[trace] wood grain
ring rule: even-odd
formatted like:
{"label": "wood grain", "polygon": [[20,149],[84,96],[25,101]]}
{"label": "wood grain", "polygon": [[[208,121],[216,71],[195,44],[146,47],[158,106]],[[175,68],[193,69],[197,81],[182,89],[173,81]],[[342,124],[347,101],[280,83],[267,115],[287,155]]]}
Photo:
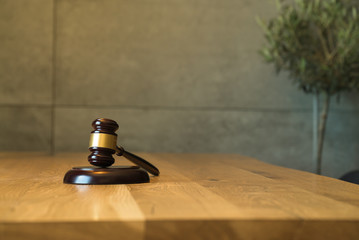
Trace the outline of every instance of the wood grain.
{"label": "wood grain", "polygon": [[[67,170],[74,166],[87,165],[87,153],[70,153],[51,156],[39,153],[0,153],[0,239],[150,239],[304,239],[356,239],[359,235],[359,186],[334,179],[272,165],[247,157],[225,154],[180,154],[144,153],[139,155],[156,165],[161,170],[161,176],[151,178],[151,183],[127,185],[101,185],[94,186],[62,184],[62,179]],[[132,164],[118,157],[117,164],[126,165]]]}

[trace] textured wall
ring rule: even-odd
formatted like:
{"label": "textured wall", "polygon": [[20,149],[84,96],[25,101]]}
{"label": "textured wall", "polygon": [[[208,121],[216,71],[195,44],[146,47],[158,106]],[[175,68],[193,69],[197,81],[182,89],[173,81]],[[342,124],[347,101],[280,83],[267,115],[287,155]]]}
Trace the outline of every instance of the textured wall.
{"label": "textured wall", "polygon": [[[253,19],[257,15],[268,18],[276,13],[274,2],[262,0],[54,0],[0,0],[0,111],[2,118],[0,144],[0,150],[24,150],[49,151],[53,146],[56,151],[86,151],[92,122],[97,117],[110,117],[119,122],[119,142],[128,149],[135,151],[196,152],[219,152],[238,153],[255,157],[268,162],[309,171],[313,170],[311,137],[312,133],[311,96],[306,96],[295,88],[284,74],[276,76],[272,66],[264,64],[257,52],[264,40],[261,31]],[[340,104],[333,103],[330,115],[324,158],[324,174],[336,177],[351,169],[359,168],[359,130],[357,122],[359,118],[358,97],[345,95]]]}

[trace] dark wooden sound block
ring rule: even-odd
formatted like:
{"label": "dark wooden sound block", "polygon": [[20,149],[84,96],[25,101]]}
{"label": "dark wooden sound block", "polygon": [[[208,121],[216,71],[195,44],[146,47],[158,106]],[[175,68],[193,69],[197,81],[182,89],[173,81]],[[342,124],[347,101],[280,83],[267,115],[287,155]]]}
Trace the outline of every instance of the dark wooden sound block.
{"label": "dark wooden sound block", "polygon": [[114,166],[106,168],[94,167],[74,167],[66,173],[64,177],[63,182],[69,184],[99,185],[106,184],[122,184],[145,183],[150,181],[148,173],[137,166]]}

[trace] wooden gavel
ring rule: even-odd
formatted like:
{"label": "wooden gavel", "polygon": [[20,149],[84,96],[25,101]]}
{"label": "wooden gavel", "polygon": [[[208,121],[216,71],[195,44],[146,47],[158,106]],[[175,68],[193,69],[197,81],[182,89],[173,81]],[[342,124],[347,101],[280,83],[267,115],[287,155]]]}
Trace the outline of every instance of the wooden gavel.
{"label": "wooden gavel", "polygon": [[[88,157],[88,161],[95,167],[74,167],[65,174],[63,182],[69,184],[91,184],[95,185],[102,184],[122,184],[143,183],[151,181],[147,172],[148,172],[158,177],[160,171],[152,164],[140,157],[127,151],[122,147],[117,145],[117,135],[115,132],[119,127],[117,123],[111,119],[99,118],[93,121],[92,125],[94,129],[91,133],[89,148],[91,153]],[[134,163],[136,166],[111,166],[116,160],[112,157],[115,152],[117,156],[122,156]]]}
{"label": "wooden gavel", "polygon": [[117,135],[115,132],[119,127],[117,123],[113,120],[104,118],[99,118],[93,121],[92,126],[95,130],[91,132],[89,147],[90,152],[92,153],[88,156],[88,160],[92,165],[102,167],[108,167],[112,165],[115,161],[112,155],[116,153],[116,155],[124,157],[135,164],[143,168],[147,171],[156,176],[160,175],[159,174],[159,170],[153,165],[142,158],[134,154],[127,151],[122,147],[117,145]]}

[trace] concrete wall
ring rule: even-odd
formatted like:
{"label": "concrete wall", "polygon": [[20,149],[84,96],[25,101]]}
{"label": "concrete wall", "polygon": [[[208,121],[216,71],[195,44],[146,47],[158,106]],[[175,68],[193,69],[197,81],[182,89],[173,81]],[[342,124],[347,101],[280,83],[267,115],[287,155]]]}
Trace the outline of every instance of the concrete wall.
{"label": "concrete wall", "polygon": [[[258,15],[268,19],[276,13],[273,1],[260,0],[32,0],[0,0],[0,112],[3,121],[0,127],[0,150],[23,151],[50,151],[51,147],[58,151],[87,151],[91,121],[98,117],[112,118],[119,123],[119,142],[130,151],[237,153],[252,156],[267,162],[308,171],[314,171],[312,159],[312,130],[311,97],[297,90],[285,74],[278,76],[274,73],[273,67],[264,63],[257,52],[264,41],[262,32],[253,19]],[[334,103],[331,109],[323,163],[325,175],[337,177],[352,169],[359,168],[359,130],[357,122],[359,118],[358,97],[345,95],[339,105]]]}

